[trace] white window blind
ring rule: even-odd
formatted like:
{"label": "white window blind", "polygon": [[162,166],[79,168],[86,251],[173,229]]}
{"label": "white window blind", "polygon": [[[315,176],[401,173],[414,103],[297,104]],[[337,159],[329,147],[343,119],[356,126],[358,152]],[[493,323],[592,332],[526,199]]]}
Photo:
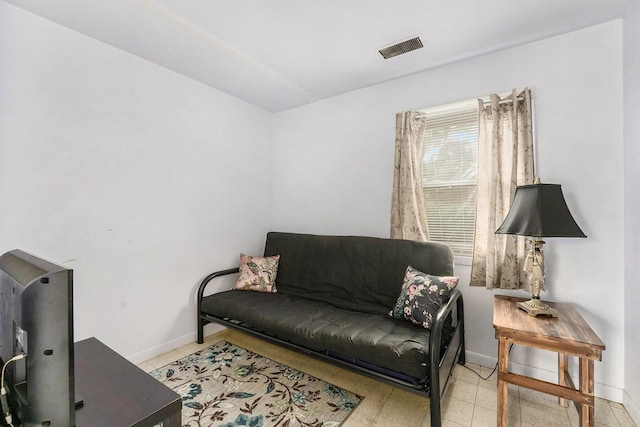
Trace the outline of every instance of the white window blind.
{"label": "white window blind", "polygon": [[424,150],[422,180],[430,240],[445,243],[451,247],[456,256],[472,256],[475,221],[478,130],[478,114],[477,105],[466,103],[458,106],[427,110],[427,127],[423,143]]}

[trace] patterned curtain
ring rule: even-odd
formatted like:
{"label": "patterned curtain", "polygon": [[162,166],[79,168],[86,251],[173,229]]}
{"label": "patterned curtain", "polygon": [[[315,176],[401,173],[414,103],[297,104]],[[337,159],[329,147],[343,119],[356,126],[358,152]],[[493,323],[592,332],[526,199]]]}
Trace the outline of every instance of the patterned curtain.
{"label": "patterned curtain", "polygon": [[426,116],[419,112],[411,111],[396,114],[396,127],[394,173],[392,197],[391,222],[390,237],[396,239],[402,239],[424,241],[428,240],[428,231],[422,183],[423,138],[426,126]]}
{"label": "patterned curtain", "polygon": [[521,236],[494,234],[508,213],[515,190],[517,185],[534,184],[534,174],[531,93],[528,88],[518,95],[514,89],[511,95],[501,100],[498,95],[490,95],[490,105],[485,106],[483,100],[479,101],[477,200],[475,236],[470,284],[489,288],[516,289],[527,287],[527,281],[523,271],[525,257],[525,239]]}

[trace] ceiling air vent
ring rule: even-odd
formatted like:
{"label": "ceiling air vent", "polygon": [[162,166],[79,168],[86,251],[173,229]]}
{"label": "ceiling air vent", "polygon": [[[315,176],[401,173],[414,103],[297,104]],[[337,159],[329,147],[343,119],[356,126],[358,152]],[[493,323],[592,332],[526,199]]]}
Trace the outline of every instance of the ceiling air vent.
{"label": "ceiling air vent", "polygon": [[379,49],[379,53],[386,59],[387,59],[424,47],[419,37],[415,37],[387,47]]}

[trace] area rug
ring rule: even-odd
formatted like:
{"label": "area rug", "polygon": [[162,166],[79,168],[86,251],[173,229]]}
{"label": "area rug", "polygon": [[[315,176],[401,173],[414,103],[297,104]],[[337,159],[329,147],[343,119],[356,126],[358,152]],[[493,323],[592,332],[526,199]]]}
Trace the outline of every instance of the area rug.
{"label": "area rug", "polygon": [[336,427],[341,425],[364,398],[351,392],[227,342],[222,341],[210,347],[192,354],[154,371],[150,374],[180,394],[183,400],[182,423],[184,427],[237,427],[241,426],[260,427],[292,427],[296,426],[313,427]]}

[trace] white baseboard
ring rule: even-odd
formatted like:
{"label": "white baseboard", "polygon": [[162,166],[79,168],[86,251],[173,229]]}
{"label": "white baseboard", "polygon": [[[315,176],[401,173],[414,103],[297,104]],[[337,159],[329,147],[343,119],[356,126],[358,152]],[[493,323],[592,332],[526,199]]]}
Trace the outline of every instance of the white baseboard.
{"label": "white baseboard", "polygon": [[640,425],[640,408],[631,398],[625,390],[623,397],[623,404],[625,408],[633,420],[636,425]]}
{"label": "white baseboard", "polygon": [[[171,351],[188,344],[196,342],[197,338],[196,332],[187,334],[142,351],[125,357],[131,362],[135,364],[141,363],[163,354]],[[218,332],[222,330],[227,329],[224,326],[216,324],[209,324],[205,326],[205,336]]]}
{"label": "white baseboard", "polygon": [[[552,371],[516,363],[510,361],[510,370],[515,373],[535,378],[552,383],[557,383],[557,371]],[[624,390],[601,383],[595,382],[594,389],[595,396],[619,403],[626,405],[623,401]],[[477,353],[466,351],[466,361],[472,363],[482,366],[493,368],[497,362],[497,358]],[[578,378],[578,372],[571,372],[572,378]]]}
{"label": "white baseboard", "polygon": [[466,357],[466,361],[480,366],[489,367],[493,368],[497,362],[497,358],[489,356],[483,354],[466,351],[465,353]]}

